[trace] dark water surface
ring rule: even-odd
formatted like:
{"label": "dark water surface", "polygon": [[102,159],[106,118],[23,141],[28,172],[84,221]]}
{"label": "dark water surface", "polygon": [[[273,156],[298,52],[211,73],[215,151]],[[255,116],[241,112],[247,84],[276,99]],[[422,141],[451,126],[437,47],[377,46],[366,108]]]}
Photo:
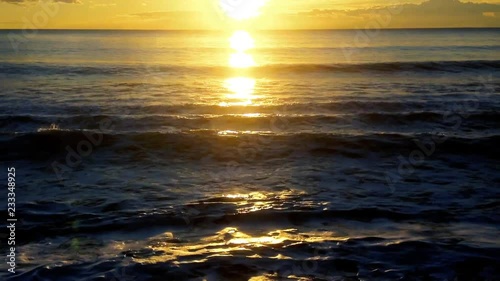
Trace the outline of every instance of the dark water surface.
{"label": "dark water surface", "polygon": [[[0,267],[2,280],[432,280],[500,280],[499,238],[500,158],[500,29],[458,29],[454,30],[386,30],[362,45],[352,44],[357,31],[310,31],[250,32],[256,47],[246,52],[255,60],[255,67],[244,67],[244,60],[236,60],[230,68],[229,33],[215,32],[91,31],[41,31],[15,52],[7,36],[16,31],[0,31],[0,167],[16,167],[18,275],[7,274],[5,262]],[[1,193],[4,203],[8,192]]]}

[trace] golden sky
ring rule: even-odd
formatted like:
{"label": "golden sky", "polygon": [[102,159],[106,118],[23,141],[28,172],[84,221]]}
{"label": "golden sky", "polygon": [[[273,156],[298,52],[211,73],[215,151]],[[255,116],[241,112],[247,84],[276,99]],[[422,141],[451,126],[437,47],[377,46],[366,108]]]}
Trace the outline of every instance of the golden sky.
{"label": "golden sky", "polygon": [[230,19],[221,11],[219,2],[223,1],[232,8],[238,9],[238,3],[247,1],[254,2],[260,0],[41,0],[0,0],[0,28],[7,29],[27,28],[50,29],[220,29],[244,24],[247,28],[252,27],[260,29],[325,29],[348,28],[418,28],[453,27],[500,27],[500,0],[460,2],[459,0],[292,0],[267,0],[258,17],[242,22]]}

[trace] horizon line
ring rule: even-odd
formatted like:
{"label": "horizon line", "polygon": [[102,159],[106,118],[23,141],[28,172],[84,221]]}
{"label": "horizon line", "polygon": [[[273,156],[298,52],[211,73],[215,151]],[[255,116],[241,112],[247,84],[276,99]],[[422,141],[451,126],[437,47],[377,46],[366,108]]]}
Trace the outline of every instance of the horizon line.
{"label": "horizon line", "polygon": [[[42,29],[33,29],[38,31],[223,31],[226,29],[137,29],[115,28],[44,28]],[[378,30],[420,30],[453,29],[500,29],[500,26],[496,27],[407,27],[385,28],[381,28]],[[317,31],[340,30],[353,31],[362,30],[366,30],[363,28],[319,28],[315,29],[253,29],[259,31]],[[18,28],[0,28],[0,31],[14,31],[33,30],[32,29]]]}

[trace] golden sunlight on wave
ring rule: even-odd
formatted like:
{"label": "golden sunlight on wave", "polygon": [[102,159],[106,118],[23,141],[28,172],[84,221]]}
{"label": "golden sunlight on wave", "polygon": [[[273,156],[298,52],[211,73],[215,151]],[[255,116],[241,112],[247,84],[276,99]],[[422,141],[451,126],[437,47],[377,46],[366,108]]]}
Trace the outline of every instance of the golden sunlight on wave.
{"label": "golden sunlight on wave", "polygon": [[234,68],[247,68],[252,67],[256,65],[251,55],[244,53],[236,53],[231,55],[229,62],[230,66]]}
{"label": "golden sunlight on wave", "polygon": [[[253,39],[248,32],[240,30],[234,32],[234,34],[229,38],[230,46],[236,52],[230,55],[229,62],[230,67],[239,69],[252,67],[256,65],[252,55],[245,52],[255,47],[255,44]],[[224,83],[226,88],[231,92],[227,97],[231,101],[219,103],[221,106],[242,105],[251,105],[252,103],[256,80],[249,77],[231,77],[233,78],[226,79]]]}
{"label": "golden sunlight on wave", "polygon": [[252,105],[253,94],[256,82],[255,79],[250,78],[246,77],[233,77],[235,78],[230,78],[225,81],[225,87],[232,93],[227,96],[231,101],[229,103],[225,102],[220,104],[221,106],[238,105]]}
{"label": "golden sunlight on wave", "polygon": [[236,30],[232,36],[231,36],[229,40],[231,44],[231,48],[238,51],[243,52],[250,49],[254,48],[255,44],[255,42],[248,32],[241,30],[237,31]]}
{"label": "golden sunlight on wave", "polygon": [[[147,247],[148,251],[136,250],[135,261],[139,263],[153,263],[171,262],[177,265],[184,264],[201,263],[222,257],[278,259],[283,260],[293,259],[293,257],[285,255],[287,251],[281,251],[287,248],[302,244],[307,245],[319,245],[325,242],[339,243],[349,239],[345,231],[318,231],[310,229],[280,228],[279,224],[263,226],[263,229],[256,229],[246,224],[244,220],[238,225],[228,225],[222,228],[213,229],[209,232],[193,234],[191,230],[187,233],[179,230],[178,237],[173,233],[167,232],[150,238],[143,247]],[[304,207],[310,204],[303,200],[308,193],[296,190],[288,190],[276,193],[258,192],[238,192],[236,189],[233,193],[222,194],[218,197],[214,197],[207,201],[198,202],[198,205],[192,204],[193,208],[198,208],[204,209],[211,204],[215,205],[226,204],[226,206],[233,205],[237,208],[230,216],[239,217],[243,214],[253,213],[252,217],[262,216],[264,222],[266,217],[269,213],[265,211],[259,214],[263,210],[271,209],[278,210],[284,207],[287,202],[296,202]],[[207,216],[192,226],[196,229],[210,225],[216,226],[219,219],[215,217]],[[317,254],[310,259],[320,259],[325,258]],[[238,220],[229,219],[232,221],[238,224]]]}
{"label": "golden sunlight on wave", "polygon": [[232,96],[233,98],[242,99],[251,99],[255,86],[255,79],[244,77],[237,77],[235,78],[231,78],[226,80],[226,86],[230,91],[234,93]]}
{"label": "golden sunlight on wave", "polygon": [[[154,254],[139,256],[136,257],[136,262],[143,263],[158,263],[170,261],[176,264],[202,263],[212,258],[224,256],[227,257],[266,258],[287,260],[292,258],[276,252],[278,250],[295,245],[302,244],[309,244],[322,243],[327,241],[334,242],[344,242],[350,238],[343,236],[338,236],[334,233],[330,232],[302,232],[297,229],[278,229],[268,232],[251,234],[243,232],[235,227],[227,227],[211,235],[195,240],[187,241],[176,239],[172,233],[167,233],[151,238],[148,247]],[[310,259],[320,259],[325,258],[320,256],[315,256]]]}
{"label": "golden sunlight on wave", "polygon": [[235,31],[233,35],[229,38],[231,48],[237,52],[230,55],[229,65],[234,68],[247,68],[252,67],[256,65],[252,55],[245,52],[255,47],[255,43],[253,39],[248,32],[240,30],[239,31]]}

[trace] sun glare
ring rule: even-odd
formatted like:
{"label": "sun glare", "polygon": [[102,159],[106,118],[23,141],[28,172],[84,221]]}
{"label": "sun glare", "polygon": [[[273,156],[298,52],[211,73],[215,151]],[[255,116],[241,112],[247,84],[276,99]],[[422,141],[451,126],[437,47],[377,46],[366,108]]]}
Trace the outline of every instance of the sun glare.
{"label": "sun glare", "polygon": [[248,54],[244,53],[234,53],[236,54],[231,54],[229,63],[231,67],[236,68],[248,68],[254,66],[255,66],[255,62],[252,56]]}
{"label": "sun glare", "polygon": [[[251,35],[246,31],[237,29],[229,39],[230,46],[234,51],[229,58],[229,66],[233,68],[249,68],[255,66],[256,64],[251,54],[247,53],[247,51],[255,47],[255,42]],[[220,0],[220,6],[229,17],[238,20],[243,20],[255,17],[260,14],[259,9],[266,4],[267,0]],[[231,104],[248,105],[252,104],[253,94],[255,86],[256,80],[252,78],[244,77],[233,77],[225,81],[226,87],[231,93],[228,97],[232,100],[237,100],[237,102],[224,102],[220,104],[226,106]]]}
{"label": "sun glare", "polygon": [[265,5],[268,0],[220,0],[219,5],[226,15],[233,19],[238,20],[244,20],[256,17],[260,15],[260,9]]}
{"label": "sun glare", "polygon": [[247,50],[254,48],[255,44],[253,39],[248,32],[240,30],[239,31],[235,31],[233,35],[229,39],[232,50],[233,48],[236,52],[231,55],[229,61],[229,65],[234,68],[246,68],[251,67],[256,65],[252,55],[246,53]]}
{"label": "sun glare", "polygon": [[231,44],[231,48],[232,48],[237,51],[243,52],[250,49],[254,48],[255,44],[254,40],[247,31],[240,30],[239,31],[235,31],[231,38],[229,40]]}
{"label": "sun glare", "polygon": [[230,100],[229,102],[225,102],[220,104],[221,106],[244,105],[251,105],[252,103],[253,95],[256,82],[255,79],[246,77],[236,77],[230,78],[225,80],[225,87],[232,93],[227,96]]}
{"label": "sun glare", "polygon": [[232,92],[233,93],[232,97],[235,98],[240,99],[251,100],[252,96],[255,86],[255,79],[244,77],[234,77],[236,78],[231,78],[226,80],[226,88]]}

